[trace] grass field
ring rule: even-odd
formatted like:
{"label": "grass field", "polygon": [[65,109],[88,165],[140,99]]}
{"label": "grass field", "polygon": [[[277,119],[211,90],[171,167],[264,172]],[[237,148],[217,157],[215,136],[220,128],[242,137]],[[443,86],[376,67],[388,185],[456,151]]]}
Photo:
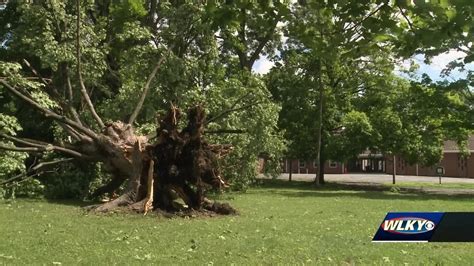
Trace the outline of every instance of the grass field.
{"label": "grass field", "polygon": [[466,265],[474,261],[474,243],[432,243],[428,244],[390,243],[371,243],[371,239],[387,211],[474,211],[474,202],[472,198],[407,194],[396,194],[384,192],[348,191],[332,185],[326,188],[316,190],[307,184],[270,181],[260,187],[251,189],[245,194],[226,194],[220,199],[229,202],[240,210],[240,216],[212,218],[173,219],[136,215],[86,215],[76,203],[21,200],[10,202],[0,202],[0,264],[125,264],[247,264],[380,264],[389,263]]}

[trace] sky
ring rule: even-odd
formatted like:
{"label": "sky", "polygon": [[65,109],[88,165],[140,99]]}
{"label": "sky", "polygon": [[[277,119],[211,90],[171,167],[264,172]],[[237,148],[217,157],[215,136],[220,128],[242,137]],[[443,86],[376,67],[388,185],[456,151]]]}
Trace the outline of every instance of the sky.
{"label": "sky", "polygon": [[[442,77],[441,72],[449,62],[461,58],[465,56],[465,54],[461,52],[453,50],[447,53],[441,54],[433,58],[431,64],[424,64],[424,55],[416,55],[410,59],[420,66],[417,72],[420,75],[424,73],[428,74],[431,78],[436,81],[440,81],[446,79],[452,81],[466,76],[466,72],[462,73],[458,71],[453,71],[449,77]],[[253,71],[257,73],[264,74],[268,73],[274,64],[270,61],[264,56],[255,62],[253,67]],[[410,60],[405,60],[402,64],[402,66],[410,66]],[[474,71],[474,65],[470,64],[467,68]]]}

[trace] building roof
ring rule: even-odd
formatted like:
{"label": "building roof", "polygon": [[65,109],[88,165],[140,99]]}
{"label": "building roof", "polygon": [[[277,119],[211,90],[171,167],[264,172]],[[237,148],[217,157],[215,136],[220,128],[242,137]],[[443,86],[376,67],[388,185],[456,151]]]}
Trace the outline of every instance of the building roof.
{"label": "building roof", "polygon": [[[456,142],[454,141],[448,140],[450,141],[445,141],[444,144],[443,152],[459,152],[460,150]],[[474,152],[474,135],[470,135],[468,139],[467,148],[470,152]]]}

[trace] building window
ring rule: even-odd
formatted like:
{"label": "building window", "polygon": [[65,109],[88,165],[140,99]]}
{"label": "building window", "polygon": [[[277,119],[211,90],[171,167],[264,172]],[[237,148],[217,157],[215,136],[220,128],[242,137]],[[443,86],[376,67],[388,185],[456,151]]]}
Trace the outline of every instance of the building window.
{"label": "building window", "polygon": [[299,167],[301,168],[305,168],[306,166],[306,162],[304,161],[299,161]]}
{"label": "building window", "polygon": [[329,168],[336,168],[337,166],[337,162],[331,161],[330,159],[329,164]]}
{"label": "building window", "polygon": [[313,162],[313,167],[316,168],[317,168],[317,162],[315,159]]}

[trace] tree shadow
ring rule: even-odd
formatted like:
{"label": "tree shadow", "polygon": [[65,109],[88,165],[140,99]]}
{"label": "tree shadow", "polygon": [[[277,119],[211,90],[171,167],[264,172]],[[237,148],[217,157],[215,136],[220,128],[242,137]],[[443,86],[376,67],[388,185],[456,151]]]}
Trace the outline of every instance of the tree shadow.
{"label": "tree shadow", "polygon": [[102,203],[103,202],[97,201],[84,201],[72,199],[45,199],[48,203],[53,204],[70,206],[83,208],[91,205],[94,205]]}
{"label": "tree shadow", "polygon": [[458,201],[466,201],[474,199],[474,192],[470,193],[454,195],[438,194],[411,188],[399,188],[395,191],[390,187],[377,184],[355,185],[335,183],[327,183],[321,186],[316,186],[311,183],[303,181],[294,181],[290,182],[281,180],[261,180],[254,188],[262,188],[254,192],[258,194],[264,193],[265,194],[279,195],[289,197],[318,197],[322,198],[339,197],[353,197],[380,200],[409,200],[420,201],[435,200]]}

